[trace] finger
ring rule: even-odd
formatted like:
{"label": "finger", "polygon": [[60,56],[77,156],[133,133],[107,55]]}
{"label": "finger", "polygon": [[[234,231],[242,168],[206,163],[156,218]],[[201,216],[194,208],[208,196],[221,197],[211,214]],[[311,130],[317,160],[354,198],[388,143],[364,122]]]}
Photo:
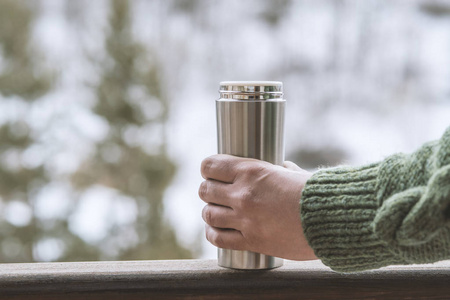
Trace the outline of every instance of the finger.
{"label": "finger", "polygon": [[228,229],[232,229],[239,230],[241,221],[237,217],[235,212],[231,208],[212,204],[208,204],[203,208],[202,213],[202,217],[205,222],[209,225],[217,228]]}
{"label": "finger", "polygon": [[290,161],[285,161],[283,164],[284,167],[290,170],[296,171],[300,171],[302,170],[299,166],[294,163]]}
{"label": "finger", "polygon": [[202,161],[201,168],[201,172],[202,176],[206,179],[212,179],[224,182],[233,183],[236,177],[237,173],[237,165],[244,160],[249,160],[247,159],[229,155],[225,155],[214,155],[207,158]]}
{"label": "finger", "polygon": [[211,243],[217,247],[222,248],[236,250],[247,250],[247,244],[244,238],[240,232],[236,230],[230,229],[222,229],[213,227],[209,225],[206,225],[205,230],[207,240]]}
{"label": "finger", "polygon": [[231,196],[231,189],[230,191],[231,184],[225,183],[218,181],[209,179],[202,182],[199,189],[199,196],[204,202],[208,203],[212,203],[223,206],[232,207],[233,203]]}

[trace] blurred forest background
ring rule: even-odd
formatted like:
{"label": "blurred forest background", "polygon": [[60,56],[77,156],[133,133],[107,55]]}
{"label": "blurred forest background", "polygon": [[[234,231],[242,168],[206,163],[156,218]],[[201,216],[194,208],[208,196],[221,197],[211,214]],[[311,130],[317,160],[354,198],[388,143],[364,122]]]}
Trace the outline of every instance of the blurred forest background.
{"label": "blurred forest background", "polygon": [[216,151],[215,102],[219,80],[279,80],[284,82],[287,101],[287,158],[308,169],[339,164],[359,164],[378,160],[396,151],[410,152],[427,140],[438,138],[450,123],[450,1],[426,0],[316,0],[245,1],[193,0],[78,0],[0,0],[0,262],[208,258],[215,258],[215,248],[204,242],[201,215],[202,204],[197,195],[200,161]]}

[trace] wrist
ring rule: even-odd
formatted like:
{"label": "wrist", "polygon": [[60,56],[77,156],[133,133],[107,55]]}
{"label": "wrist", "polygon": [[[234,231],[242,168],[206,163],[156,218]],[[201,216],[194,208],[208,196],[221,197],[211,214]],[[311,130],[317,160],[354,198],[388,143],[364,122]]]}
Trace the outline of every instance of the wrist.
{"label": "wrist", "polygon": [[338,271],[355,271],[379,267],[394,263],[396,259],[383,243],[374,233],[371,226],[377,211],[378,205],[376,195],[377,176],[379,168],[379,164],[374,164],[359,168],[341,167],[318,171],[307,181],[301,197],[301,216],[305,237],[317,256],[327,265]]}

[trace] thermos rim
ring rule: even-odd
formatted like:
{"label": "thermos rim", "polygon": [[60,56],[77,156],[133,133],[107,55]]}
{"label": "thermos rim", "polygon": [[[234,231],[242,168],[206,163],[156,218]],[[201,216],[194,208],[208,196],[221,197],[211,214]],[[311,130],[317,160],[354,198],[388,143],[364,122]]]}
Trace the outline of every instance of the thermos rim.
{"label": "thermos rim", "polygon": [[283,97],[283,86],[282,82],[278,81],[222,81],[220,83],[219,92],[222,98],[228,98],[240,100],[261,99],[278,99]]}
{"label": "thermos rim", "polygon": [[234,86],[235,85],[256,86],[281,86],[283,85],[281,81],[222,81],[221,80],[220,85]]}
{"label": "thermos rim", "polygon": [[223,81],[218,85],[220,85],[219,92],[261,92],[282,93],[283,91],[283,86],[282,82],[278,81]]}

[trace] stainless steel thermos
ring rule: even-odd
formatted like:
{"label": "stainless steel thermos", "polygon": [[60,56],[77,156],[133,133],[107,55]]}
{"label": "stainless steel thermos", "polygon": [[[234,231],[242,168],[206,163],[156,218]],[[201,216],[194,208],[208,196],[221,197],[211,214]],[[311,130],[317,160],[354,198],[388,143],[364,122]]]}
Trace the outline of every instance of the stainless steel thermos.
{"label": "stainless steel thermos", "polygon": [[[218,153],[258,159],[279,165],[284,163],[284,125],[285,101],[283,97],[283,87],[281,82],[273,81],[225,81],[220,83],[219,93],[221,98],[216,101],[218,145]],[[218,264],[223,267],[238,269],[266,269],[278,267],[284,263],[282,259],[258,253],[218,248]]]}

